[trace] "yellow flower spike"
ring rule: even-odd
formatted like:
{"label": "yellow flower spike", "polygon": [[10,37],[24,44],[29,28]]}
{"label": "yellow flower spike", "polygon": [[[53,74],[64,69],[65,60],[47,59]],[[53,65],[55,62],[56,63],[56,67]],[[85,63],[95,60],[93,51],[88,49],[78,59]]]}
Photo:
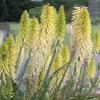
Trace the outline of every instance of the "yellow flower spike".
{"label": "yellow flower spike", "polygon": [[38,73],[42,70],[41,69],[44,65],[46,59],[48,55],[48,49],[51,49],[51,46],[55,38],[56,26],[55,28],[56,20],[56,9],[52,6],[47,5],[43,6],[41,17],[40,23],[41,22],[39,26],[39,32],[34,35],[33,47],[32,51],[33,59],[33,72],[35,67],[37,69],[37,73]]}
{"label": "yellow flower spike", "polygon": [[98,32],[95,33],[94,44],[94,48],[98,54],[100,51],[100,33]]}
{"label": "yellow flower spike", "polygon": [[7,41],[8,51],[8,63],[9,69],[9,73],[11,73],[12,77],[15,78],[15,69],[16,59],[17,61],[16,56],[16,50],[14,40],[15,39],[11,36],[8,37],[6,43]]}
{"label": "yellow flower spike", "polygon": [[[41,17],[41,21],[40,25],[37,20],[36,22],[37,19],[36,18],[33,22],[37,28],[37,29],[35,28],[37,32],[33,33],[34,35],[33,40],[33,44],[32,48],[33,47],[32,51],[33,59],[33,72],[35,67],[37,70],[38,75],[40,70],[41,72],[41,69],[43,66],[45,62],[46,57],[48,53],[48,45],[49,47],[51,46],[47,44],[50,43],[51,43],[51,33],[53,37],[54,32],[53,30],[55,26],[52,27],[51,23],[52,24],[53,22],[53,26],[54,25],[53,21],[52,23],[53,19],[52,17],[55,17],[51,14],[55,13],[53,12],[54,8],[48,5],[47,5],[43,6],[43,8]],[[33,27],[32,30],[34,30]],[[38,29],[39,27],[39,31]],[[52,33],[53,31],[53,35]]]}
{"label": "yellow flower spike", "polygon": [[7,45],[9,50],[8,53],[9,51],[9,56],[12,61],[13,61],[13,62],[15,66],[16,58],[16,53],[14,40],[12,36],[10,36],[8,37],[6,43],[7,41]]}
{"label": "yellow flower spike", "polygon": [[93,59],[89,61],[88,71],[89,75],[89,76],[92,80],[95,76],[96,72],[96,67],[94,59]]}
{"label": "yellow flower spike", "polygon": [[59,45],[57,47],[58,51],[61,51],[62,48],[64,44],[63,45],[66,31],[66,22],[65,17],[64,6],[62,5],[59,9],[57,16],[56,29],[56,37],[59,42]]}
{"label": "yellow flower spike", "polygon": [[21,17],[20,24],[20,33],[22,37],[24,40],[24,42],[27,42],[29,31],[29,15],[27,11],[28,10],[25,10],[22,15]]}
{"label": "yellow flower spike", "polygon": [[37,18],[33,18],[31,22],[30,26],[29,39],[30,44],[33,44],[34,40],[39,36],[36,36],[40,34],[38,34],[39,32],[39,22]]}
{"label": "yellow flower spike", "polygon": [[66,22],[65,17],[64,6],[62,5],[59,9],[58,15],[57,18],[57,37],[60,37],[62,41],[63,40],[64,40],[65,35],[66,31]]}
{"label": "yellow flower spike", "polygon": [[56,29],[55,24],[56,26],[56,20],[57,14],[56,10],[53,6],[47,5],[45,5],[42,10],[41,19],[41,26],[40,24],[41,29],[41,33],[46,35],[46,39],[48,40],[46,40],[50,47],[50,45],[52,45],[53,40],[54,42],[55,37],[56,33],[55,35]]}
{"label": "yellow flower spike", "polygon": [[56,70],[62,66],[62,58],[61,53],[57,53],[55,57],[53,66],[55,70]]}
{"label": "yellow flower spike", "polygon": [[90,59],[92,55],[92,49],[91,34],[91,26],[90,17],[88,11],[86,7],[75,7],[75,10],[73,10],[73,14],[72,21],[73,32],[74,32],[72,36],[72,42],[71,46],[72,44],[71,56],[80,60],[81,63],[83,63],[85,59]]}
{"label": "yellow flower spike", "polygon": [[16,55],[15,47],[14,40],[12,36],[10,36],[6,39],[8,40],[4,42],[4,43],[0,48],[0,70],[1,70],[0,74],[1,72],[0,76],[0,80],[4,81],[5,83],[6,81],[6,76],[10,77],[14,80],[16,76],[15,75],[15,69]]}
{"label": "yellow flower spike", "polygon": [[63,46],[61,53],[62,51],[62,62],[63,64],[68,63],[70,59],[70,54],[69,49],[65,44],[64,47]]}
{"label": "yellow flower spike", "polygon": [[4,44],[0,47],[0,58],[3,54],[4,55],[7,53],[8,47],[6,43],[2,43]]}

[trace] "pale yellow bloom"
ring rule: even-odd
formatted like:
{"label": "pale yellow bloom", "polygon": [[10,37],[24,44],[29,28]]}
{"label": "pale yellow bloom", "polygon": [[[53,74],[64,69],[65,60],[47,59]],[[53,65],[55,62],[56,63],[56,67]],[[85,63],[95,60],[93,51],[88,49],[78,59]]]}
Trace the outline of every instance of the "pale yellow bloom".
{"label": "pale yellow bloom", "polygon": [[100,51],[100,32],[96,32],[95,34],[94,43],[94,48],[98,54]]}
{"label": "pale yellow bloom", "polygon": [[57,53],[54,60],[54,64],[53,65],[55,69],[57,69],[61,67],[62,65],[62,57],[61,53]]}
{"label": "pale yellow bloom", "polygon": [[75,7],[73,13],[72,23],[73,31],[74,32],[72,36],[72,42],[71,46],[72,46],[71,50],[72,48],[71,53],[72,55],[71,56],[76,59],[77,59],[82,63],[83,63],[85,59],[90,59],[92,54],[92,49],[91,34],[91,25],[89,13],[86,7]]}
{"label": "pale yellow bloom", "polygon": [[29,26],[29,15],[27,11],[28,10],[25,10],[22,15],[21,17],[20,24],[20,32],[22,39],[23,37],[24,42],[28,42],[28,40],[29,28],[30,24]]}
{"label": "pale yellow bloom", "polygon": [[55,35],[56,29],[56,20],[57,14],[56,9],[52,6],[48,5],[44,5],[46,6],[43,6],[41,17],[41,22],[40,26],[41,30],[40,30],[42,34],[45,34],[46,36],[46,40],[49,46],[51,46],[53,41],[54,41],[55,37],[56,33]]}
{"label": "pale yellow bloom", "polygon": [[70,59],[70,53],[69,49],[65,44],[64,47],[63,46],[61,53],[62,51],[62,60],[63,64],[68,63]]}
{"label": "pale yellow bloom", "polygon": [[90,78],[94,78],[96,73],[96,68],[95,61],[93,59],[89,61],[88,71],[89,75]]}

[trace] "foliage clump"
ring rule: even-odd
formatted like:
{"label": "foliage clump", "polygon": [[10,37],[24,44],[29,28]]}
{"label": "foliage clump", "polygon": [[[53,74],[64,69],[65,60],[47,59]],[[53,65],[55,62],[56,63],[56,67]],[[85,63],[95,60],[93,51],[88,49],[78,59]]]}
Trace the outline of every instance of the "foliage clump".
{"label": "foliage clump", "polygon": [[66,37],[66,25],[64,9],[63,5],[59,8],[59,12],[52,6],[48,4],[43,6],[42,13],[40,18],[40,22],[36,17],[30,18],[29,19],[29,15],[27,11],[25,10],[21,16],[19,33],[16,37],[15,39],[11,36],[8,37],[6,41],[5,40],[0,49],[0,100],[13,100],[11,99],[18,100],[84,100],[82,99],[87,100],[92,97],[98,100],[98,97],[93,95],[93,93],[97,91],[95,90],[98,88],[99,80],[99,76],[95,77],[96,70],[95,67],[95,61],[94,59],[95,55],[95,51],[96,50],[99,51],[99,45],[98,40],[100,39],[96,39],[94,44],[98,44],[98,45],[94,45],[94,52],[92,47],[91,32],[91,26],[89,13],[86,7],[75,7],[73,11],[72,23],[73,33],[71,39],[71,46],[65,41]]}

